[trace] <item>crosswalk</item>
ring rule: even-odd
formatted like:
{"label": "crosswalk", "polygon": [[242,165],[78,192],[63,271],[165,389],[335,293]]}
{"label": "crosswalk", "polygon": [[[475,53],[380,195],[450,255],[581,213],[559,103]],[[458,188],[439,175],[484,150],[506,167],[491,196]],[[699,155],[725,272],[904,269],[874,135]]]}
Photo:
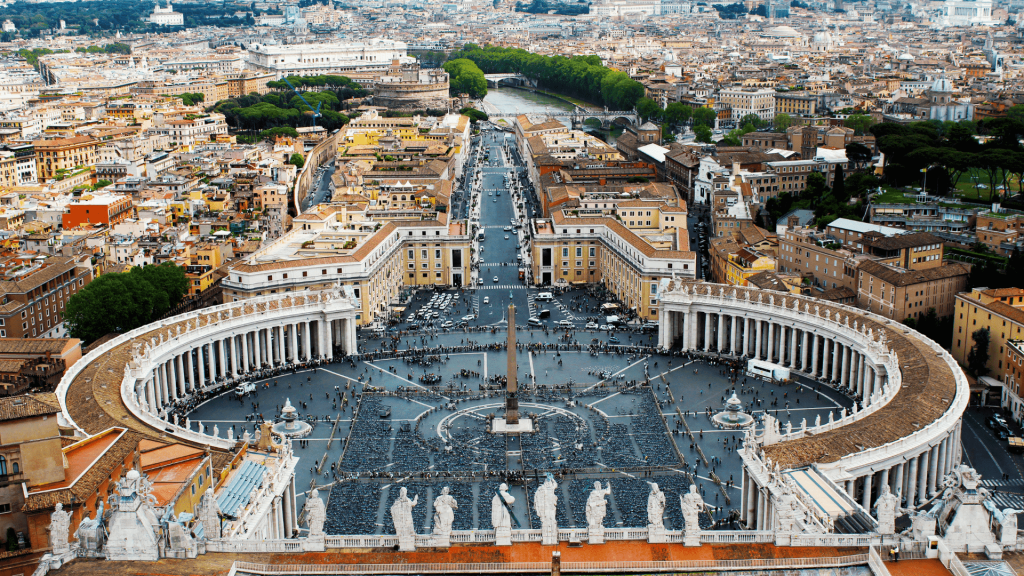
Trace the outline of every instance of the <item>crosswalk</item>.
{"label": "crosswalk", "polygon": [[999,480],[987,479],[983,479],[980,484],[985,487],[993,487],[1024,486],[1024,479]]}
{"label": "crosswalk", "polygon": [[519,284],[515,285],[503,284],[487,284],[476,287],[479,289],[492,289],[515,290],[525,290],[529,287]]}
{"label": "crosswalk", "polygon": [[990,498],[998,509],[1010,508],[1017,509],[1024,509],[1024,494],[1000,492],[990,494]]}

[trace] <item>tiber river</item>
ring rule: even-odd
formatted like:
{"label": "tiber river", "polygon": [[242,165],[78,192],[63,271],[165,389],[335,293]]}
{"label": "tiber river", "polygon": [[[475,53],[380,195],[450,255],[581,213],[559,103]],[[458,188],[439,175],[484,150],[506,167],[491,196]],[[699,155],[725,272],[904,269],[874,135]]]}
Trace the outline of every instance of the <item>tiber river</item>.
{"label": "tiber river", "polygon": [[[542,114],[552,116],[568,125],[571,123],[569,114],[574,109],[572,105],[558,99],[541,94],[513,88],[500,87],[498,88],[489,88],[488,92],[483,101],[483,108],[485,112],[490,113],[497,110],[519,114]],[[615,136],[621,133],[621,129],[614,129],[611,134],[602,131],[597,127],[587,127],[586,131],[594,134],[614,147],[615,143]]]}

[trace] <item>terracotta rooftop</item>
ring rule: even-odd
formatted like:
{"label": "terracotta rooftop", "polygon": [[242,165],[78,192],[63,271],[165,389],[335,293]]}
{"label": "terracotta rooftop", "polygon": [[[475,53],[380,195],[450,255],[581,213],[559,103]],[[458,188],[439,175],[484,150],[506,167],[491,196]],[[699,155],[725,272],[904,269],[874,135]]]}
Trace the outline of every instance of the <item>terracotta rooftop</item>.
{"label": "terracotta rooftop", "polygon": [[45,415],[60,413],[60,407],[56,395],[52,393],[42,393],[0,398],[0,422]]}
{"label": "terracotta rooftop", "polygon": [[393,564],[550,562],[553,551],[560,551],[562,562],[674,561],[701,560],[749,560],[753,559],[841,557],[866,553],[864,548],[804,547],[778,547],[771,544],[756,544],[685,547],[678,544],[650,544],[644,541],[608,541],[603,545],[569,547],[567,541],[555,546],[543,546],[538,543],[517,543],[511,546],[455,545],[446,549],[430,549],[414,552],[399,552],[388,549],[354,550],[336,550],[327,552],[278,554],[254,553],[239,554],[209,553],[190,560],[165,558],[157,562],[130,561],[126,562],[109,562],[91,559],[77,559],[50,573],[55,576],[189,576],[197,574],[216,576],[228,574],[233,562],[240,561],[281,566],[300,565],[363,564]]}

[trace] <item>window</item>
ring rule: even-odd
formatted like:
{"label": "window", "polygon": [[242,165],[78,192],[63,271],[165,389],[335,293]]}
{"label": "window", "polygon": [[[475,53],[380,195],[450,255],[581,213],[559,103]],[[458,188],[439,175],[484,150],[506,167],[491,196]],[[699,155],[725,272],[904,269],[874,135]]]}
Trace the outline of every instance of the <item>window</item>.
{"label": "window", "polygon": [[0,504],[0,514],[10,513],[11,511],[11,505],[8,503],[3,503],[5,504]]}
{"label": "window", "polygon": [[0,475],[7,475],[8,473],[7,461],[5,456],[0,455]]}

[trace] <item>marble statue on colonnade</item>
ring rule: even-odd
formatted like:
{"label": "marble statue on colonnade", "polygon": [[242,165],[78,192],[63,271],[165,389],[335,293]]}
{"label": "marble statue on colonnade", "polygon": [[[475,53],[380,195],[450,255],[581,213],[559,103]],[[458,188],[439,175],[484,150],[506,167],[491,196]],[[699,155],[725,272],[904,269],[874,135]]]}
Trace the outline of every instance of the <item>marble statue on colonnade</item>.
{"label": "marble statue on colonnade", "polygon": [[454,497],[449,494],[449,487],[445,486],[442,490],[440,495],[434,500],[433,507],[433,545],[440,547],[448,547],[450,544],[450,538],[454,516],[454,510],[458,508],[457,502]]}
{"label": "marble statue on colonnade", "polygon": [[664,513],[666,500],[664,494],[660,489],[657,483],[649,483],[651,488],[649,495],[647,504],[648,526],[648,542],[655,543],[662,543],[667,542],[663,517]]}
{"label": "marble statue on colonnade", "polygon": [[318,490],[314,488],[305,502],[303,509],[309,530],[309,538],[324,538],[324,532],[323,528],[326,520],[326,508]]}
{"label": "marble statue on colonnade", "polygon": [[414,523],[412,515],[412,509],[418,502],[418,494],[411,501],[407,495],[407,488],[402,487],[399,496],[391,506],[391,515],[399,542],[399,551],[415,551],[415,532]]}
{"label": "marble statue on colonnade", "polygon": [[557,545],[558,539],[558,529],[556,516],[557,498],[556,494],[557,484],[551,473],[547,473],[545,481],[537,490],[535,494],[535,509],[541,522],[542,540],[542,545]]}
{"label": "marble statue on colonnade", "polygon": [[684,530],[684,546],[700,546],[700,535],[701,531],[699,523],[699,518],[700,514],[704,509],[705,505],[701,496],[698,492],[696,485],[691,484],[688,493],[680,497],[681,501],[681,508],[685,523]]}
{"label": "marble statue on colonnade", "polygon": [[601,487],[600,481],[595,481],[594,485],[594,489],[589,496],[586,505],[586,517],[588,524],[588,542],[591,544],[599,544],[604,543],[604,527],[603,522],[606,515],[607,502],[604,498],[611,494],[610,483],[604,488]]}
{"label": "marble statue on colonnade", "polygon": [[495,532],[496,545],[511,545],[511,506],[515,502],[515,498],[508,493],[508,484],[502,483],[499,488],[498,492],[492,498],[492,510],[491,519]]}
{"label": "marble statue on colonnade", "polygon": [[899,502],[897,497],[891,493],[890,488],[888,484],[882,484],[881,488],[881,492],[875,503],[878,526],[878,533],[885,535],[890,535],[895,534],[895,527],[896,513]]}

